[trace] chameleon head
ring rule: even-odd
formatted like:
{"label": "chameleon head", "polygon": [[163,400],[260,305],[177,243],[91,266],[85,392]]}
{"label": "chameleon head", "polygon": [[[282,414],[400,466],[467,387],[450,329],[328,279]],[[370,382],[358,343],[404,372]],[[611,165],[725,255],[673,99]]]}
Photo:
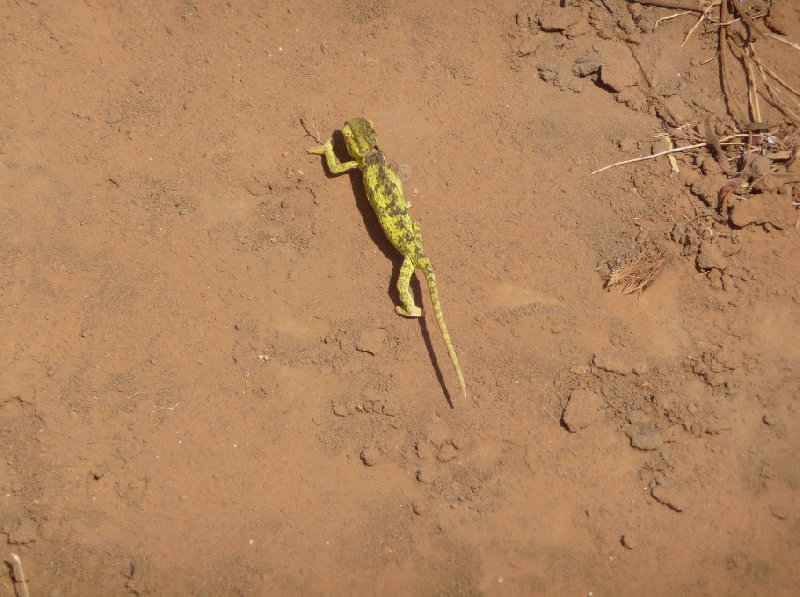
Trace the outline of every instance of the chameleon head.
{"label": "chameleon head", "polygon": [[362,162],[366,157],[375,152],[379,151],[377,137],[371,121],[365,118],[355,118],[347,121],[343,126],[342,130],[347,148],[351,157],[357,161]]}

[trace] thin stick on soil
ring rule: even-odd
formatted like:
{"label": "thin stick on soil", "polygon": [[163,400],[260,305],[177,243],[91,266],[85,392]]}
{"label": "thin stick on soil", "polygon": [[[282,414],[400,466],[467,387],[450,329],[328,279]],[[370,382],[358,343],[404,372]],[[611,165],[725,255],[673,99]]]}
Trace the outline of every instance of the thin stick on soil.
{"label": "thin stick on soil", "polygon": [[640,4],[685,11],[702,13],[703,9],[695,2],[676,0],[639,0]]}
{"label": "thin stick on soil", "polygon": [[800,50],[800,44],[794,42],[790,39],[782,35],[774,33],[770,31],[760,23],[751,18],[745,11],[738,0],[732,0],[733,4],[743,21],[751,28],[759,34],[768,37],[770,37],[780,42],[790,46],[797,50]]}
{"label": "thin stick on soil", "polygon": [[[726,101],[728,112],[735,121],[740,122],[736,112],[734,99],[728,84],[726,72],[727,68],[726,52],[727,48],[727,32],[726,27],[719,27],[718,32],[719,59],[720,67],[720,79],[722,91]],[[728,11],[727,0],[723,0],[720,5],[720,15],[719,19],[721,23],[727,22],[729,14]]]}
{"label": "thin stick on soil", "polygon": [[682,11],[674,14],[659,18],[655,23],[653,27],[654,30],[663,22],[682,16],[689,14],[692,14],[691,11]]}
{"label": "thin stick on soil", "polygon": [[[669,133],[665,132],[654,136],[659,139],[664,139],[668,149],[674,149],[675,147],[671,137]],[[673,154],[670,154],[667,156],[670,163],[672,173],[679,173],[680,170]]]}
{"label": "thin stick on soil", "polygon": [[322,141],[319,133],[312,118],[312,125],[314,129],[314,134],[312,134],[307,125],[305,121],[304,117],[300,117],[299,120],[301,124],[308,136],[312,137],[317,143],[322,144]]}
{"label": "thin stick on soil", "polygon": [[706,17],[705,12],[698,17],[695,23],[690,29],[684,38],[682,42],[680,47],[684,47],[684,46],[688,40],[705,19]]}
{"label": "thin stick on soil", "polygon": [[29,593],[25,576],[23,570],[20,556],[14,553],[10,553],[10,557],[8,561],[12,569],[13,579],[15,583],[15,589],[19,597],[29,597]]}
{"label": "thin stick on soil", "polygon": [[743,62],[747,74],[748,88],[748,95],[750,99],[751,110],[754,123],[755,122],[762,122],[760,107],[758,100],[758,94],[754,74],[749,60],[745,59]]}
{"label": "thin stick on soil", "polygon": [[[740,53],[739,57],[744,65],[749,79],[755,83],[750,63],[752,61],[758,69],[768,93],[762,93],[762,96],[789,119],[796,124],[800,124],[800,118],[781,98],[777,91],[767,78],[762,63],[758,61],[754,55],[754,46],[750,45],[745,49],[736,48]],[[773,73],[769,74],[777,81],[780,79]],[[794,89],[787,87],[793,94],[797,94]],[[749,96],[753,90],[748,87]],[[797,104],[797,98],[792,98]],[[757,103],[757,97],[755,101]]]}
{"label": "thin stick on soil", "polygon": [[646,156],[634,158],[610,164],[601,168],[590,172],[590,175],[594,175],[614,167],[647,160],[674,153],[696,149],[706,146],[707,142],[670,149]]}
{"label": "thin stick on soil", "polygon": [[[643,156],[622,161],[611,164],[590,172],[590,176],[596,174],[617,166],[648,160],[675,153],[697,149],[708,146],[710,142],[706,141],[701,143],[669,149],[646,156]],[[719,139],[720,143],[728,141],[735,138],[747,137],[747,134],[734,134]]]}
{"label": "thin stick on soil", "polygon": [[697,29],[701,25],[704,20],[708,19],[711,11],[718,3],[717,1],[713,1],[704,9],[702,13],[686,35],[681,44],[682,48],[691,36]]}
{"label": "thin stick on soil", "polygon": [[772,87],[764,75],[764,71],[760,71],[766,88],[769,94],[764,96],[771,104],[788,118],[796,125],[800,125],[800,116],[790,109],[777,93],[777,90]]}
{"label": "thin stick on soil", "polygon": [[800,92],[792,87],[781,78],[772,70],[763,63],[757,55],[755,47],[751,46],[751,58],[759,67],[762,70],[768,74],[776,81],[786,89],[795,95],[800,99]]}

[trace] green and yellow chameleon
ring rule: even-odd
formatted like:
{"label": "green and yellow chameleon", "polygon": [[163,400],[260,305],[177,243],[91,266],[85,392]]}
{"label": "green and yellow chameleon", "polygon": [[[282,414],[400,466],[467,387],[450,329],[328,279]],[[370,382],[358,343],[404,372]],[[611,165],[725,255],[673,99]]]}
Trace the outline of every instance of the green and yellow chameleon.
{"label": "green and yellow chameleon", "polygon": [[405,317],[422,317],[422,309],[416,305],[409,290],[410,280],[416,269],[421,269],[426,279],[436,319],[458,378],[463,395],[466,399],[466,387],[458,358],[445,323],[433,268],[423,248],[419,224],[412,222],[404,196],[401,181],[386,163],[371,121],[363,117],[347,120],[342,129],[346,145],[352,161],[339,163],[334,155],[331,138],[322,145],[309,149],[309,153],[324,155],[330,173],[339,174],[357,167],[362,173],[364,186],[369,200],[389,241],[404,257],[396,286],[404,306],[395,306],[396,313]]}

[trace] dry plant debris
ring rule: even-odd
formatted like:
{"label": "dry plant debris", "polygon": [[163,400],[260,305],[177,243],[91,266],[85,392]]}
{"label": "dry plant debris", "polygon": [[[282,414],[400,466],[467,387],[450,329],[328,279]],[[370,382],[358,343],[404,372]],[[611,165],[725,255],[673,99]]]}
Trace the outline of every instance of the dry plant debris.
{"label": "dry plant debris", "polygon": [[667,253],[657,247],[650,247],[641,252],[629,262],[613,270],[606,284],[606,288],[619,287],[624,296],[635,292],[642,293],[658,276],[667,260]]}
{"label": "dry plant debris", "polygon": [[[784,185],[798,184],[798,174],[789,170],[800,146],[800,91],[789,83],[779,69],[766,63],[756,47],[771,38],[789,46],[788,53],[800,49],[800,45],[785,36],[770,30],[764,20],[770,14],[771,3],[756,9],[741,0],[643,0],[637,4],[683,11],[656,19],[655,26],[687,14],[700,15],[684,37],[684,42],[704,24],[708,32],[718,31],[717,46],[721,90],[730,119],[726,127],[714,122],[713,118],[707,116],[701,121],[672,128],[665,134],[669,149],[607,165],[592,171],[593,175],[617,166],[668,156],[674,173],[676,169],[674,154],[708,150],[728,180],[713,193],[702,193],[701,198],[712,211],[703,215],[714,217],[720,223],[741,227],[751,223],[770,224],[785,229],[787,220],[785,207],[798,207],[797,203],[778,195],[792,195],[792,189]],[[775,114],[765,117],[763,101],[769,104],[783,116],[783,122],[775,122]],[[781,216],[773,218],[761,213],[766,205],[778,206]],[[737,79],[746,86],[737,94],[732,86]],[[625,266],[617,272],[617,279],[629,273]],[[737,103],[737,97],[746,97],[746,107]],[[735,65],[742,67],[738,77],[734,71]],[[735,131],[724,131],[731,126],[732,121]],[[717,133],[731,132],[725,136]]]}

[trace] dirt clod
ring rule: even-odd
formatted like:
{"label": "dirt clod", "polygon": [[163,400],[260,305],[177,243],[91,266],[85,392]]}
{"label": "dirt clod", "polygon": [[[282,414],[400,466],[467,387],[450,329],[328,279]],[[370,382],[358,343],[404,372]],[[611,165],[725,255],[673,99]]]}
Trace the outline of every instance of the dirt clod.
{"label": "dirt clod", "polygon": [[350,411],[346,404],[340,403],[333,403],[332,409],[335,416],[341,417],[345,417],[349,415]]}
{"label": "dirt clod", "polygon": [[619,356],[611,354],[598,353],[593,356],[593,365],[599,369],[620,375],[629,375],[632,371],[632,367],[628,364]]}
{"label": "dirt clod", "polygon": [[637,425],[630,431],[630,436],[631,446],[639,450],[648,451],[657,450],[662,446],[663,440],[661,432],[655,427],[648,425]]}
{"label": "dirt clod", "polygon": [[596,393],[585,390],[576,390],[571,393],[568,403],[562,414],[562,422],[570,432],[575,433],[598,421],[601,415],[602,404],[602,399]]}
{"label": "dirt clod", "polygon": [[714,270],[723,270],[728,266],[728,261],[719,247],[720,246],[707,241],[701,243],[696,260],[697,268],[702,271]]}
{"label": "dirt clod", "polygon": [[672,488],[662,485],[656,485],[651,491],[651,496],[658,502],[677,512],[683,512],[687,506],[685,499],[679,492]]}
{"label": "dirt clod", "polygon": [[454,459],[458,454],[457,449],[450,443],[445,443],[440,449],[437,454],[437,459],[441,462],[448,462]]}
{"label": "dirt clod", "polygon": [[367,448],[361,452],[360,457],[365,466],[371,467],[375,466],[381,462],[382,456],[380,452],[377,447],[372,446]]}
{"label": "dirt clod", "polygon": [[793,226],[798,216],[797,210],[792,207],[791,202],[787,197],[769,193],[750,196],[747,200],[734,204],[730,214],[730,220],[733,225],[743,228],[752,224],[762,225],[769,224],[779,229],[785,229]]}
{"label": "dirt clod", "polygon": [[607,62],[603,64],[600,70],[600,76],[602,83],[615,92],[620,92],[627,88],[632,87],[637,85],[639,80],[638,68],[632,60],[626,60],[622,62]]}

